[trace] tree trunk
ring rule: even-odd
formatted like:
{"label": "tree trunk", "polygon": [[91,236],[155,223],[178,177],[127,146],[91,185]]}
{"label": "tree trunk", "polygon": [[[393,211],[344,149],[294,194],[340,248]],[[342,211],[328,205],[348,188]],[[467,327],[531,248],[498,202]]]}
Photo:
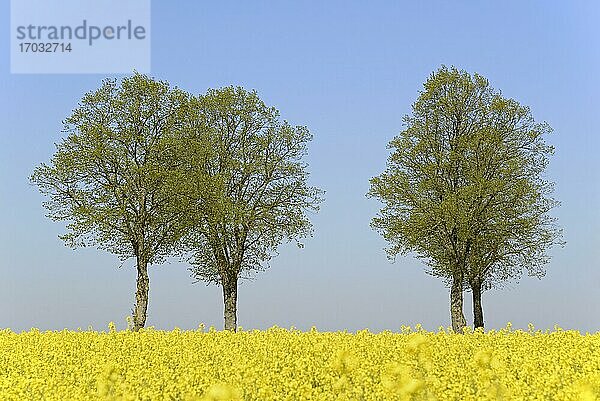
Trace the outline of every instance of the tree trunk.
{"label": "tree trunk", "polygon": [[463,332],[463,328],[466,327],[466,321],[463,312],[463,298],[462,277],[454,277],[452,283],[450,294],[450,301],[451,305],[450,309],[451,313],[452,328],[454,332],[462,334]]}
{"label": "tree trunk", "polygon": [[134,332],[144,327],[146,319],[148,302],[149,284],[149,278],[147,269],[148,263],[138,256],[137,261],[137,279],[136,302],[134,309]]}
{"label": "tree trunk", "polygon": [[224,310],[224,330],[230,330],[235,332],[237,329],[237,277],[233,277],[224,279],[222,283],[223,288]]}
{"label": "tree trunk", "polygon": [[482,284],[480,280],[474,280],[471,285],[473,300],[474,328],[483,328],[484,326],[483,314],[481,298],[482,296]]}

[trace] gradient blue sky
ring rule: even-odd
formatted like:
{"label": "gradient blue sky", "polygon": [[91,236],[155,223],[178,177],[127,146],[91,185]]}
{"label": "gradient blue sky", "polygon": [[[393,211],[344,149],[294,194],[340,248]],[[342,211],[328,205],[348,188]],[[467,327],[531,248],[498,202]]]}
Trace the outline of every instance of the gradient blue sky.
{"label": "gradient blue sky", "polygon": [[[448,291],[439,280],[426,275],[420,262],[408,256],[390,264],[384,253],[384,240],[368,226],[380,204],[365,197],[371,177],[384,170],[389,140],[402,129],[402,120],[428,75],[443,63],[485,75],[503,94],[531,107],[535,119],[548,121],[555,131],[549,140],[557,149],[547,174],[556,184],[556,196],[563,204],[555,213],[564,229],[567,247],[555,249],[544,280],[525,277],[519,283],[483,294],[486,327],[499,328],[511,321],[515,327],[526,327],[529,322],[541,328],[552,328],[554,324],[583,331],[600,331],[600,319],[597,312],[600,301],[600,193],[598,115],[600,80],[600,7],[597,2],[500,1],[362,2],[357,1],[239,2],[156,1],[152,1],[152,75],[197,94],[209,88],[233,84],[256,89],[265,101],[281,110],[282,117],[295,124],[307,125],[314,134],[309,156],[311,183],[328,191],[321,212],[313,217],[314,235],[302,250],[292,245],[282,246],[270,269],[240,286],[238,320],[243,328],[266,328],[274,325],[307,329],[315,324],[319,330],[396,329],[421,322],[427,330],[449,325]],[[9,49],[9,2],[5,0],[0,7],[4,34],[0,42],[0,256],[0,328],[25,329],[104,328],[113,319],[122,328],[134,302],[135,275],[132,260],[122,266],[114,256],[95,249],[70,250],[57,237],[65,227],[44,217],[43,198],[27,179],[35,165],[48,160],[61,136],[61,124],[84,93],[98,87],[104,75],[10,75]],[[200,322],[222,328],[222,297],[219,287],[193,284],[185,265],[175,262],[151,268],[148,324],[161,329],[196,328]],[[466,294],[466,318],[472,322],[470,294]]]}

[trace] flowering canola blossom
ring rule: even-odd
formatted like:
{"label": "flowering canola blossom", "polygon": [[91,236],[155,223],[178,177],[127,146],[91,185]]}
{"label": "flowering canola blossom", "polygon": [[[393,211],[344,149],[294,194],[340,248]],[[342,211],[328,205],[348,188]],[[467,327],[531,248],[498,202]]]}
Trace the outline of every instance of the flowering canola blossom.
{"label": "flowering canola blossom", "polygon": [[139,332],[115,331],[112,324],[109,332],[81,331],[41,332],[35,329],[18,334],[7,329],[0,331],[0,400],[163,400],[167,401],[284,400],[545,400],[600,400],[600,334],[582,334],[557,328],[552,332],[510,330],[510,326],[499,331],[469,332],[462,335],[441,329],[436,333],[404,327],[401,333],[383,332],[375,334],[365,330],[354,333],[287,330],[275,327],[264,331],[192,331],[143,329]]}

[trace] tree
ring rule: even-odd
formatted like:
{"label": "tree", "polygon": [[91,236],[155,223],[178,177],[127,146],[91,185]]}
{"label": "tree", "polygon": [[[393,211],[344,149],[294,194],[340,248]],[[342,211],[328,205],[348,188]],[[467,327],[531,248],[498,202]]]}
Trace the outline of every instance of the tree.
{"label": "tree", "polygon": [[179,179],[176,175],[178,162],[173,143],[174,133],[181,129],[182,112],[188,96],[178,89],[171,89],[167,83],[155,81],[138,73],[122,80],[119,86],[115,80],[105,79],[99,89],[84,96],[77,107],[64,123],[67,137],[60,142],[49,164],[40,164],[30,178],[49,199],[43,204],[49,212],[48,217],[56,221],[68,221],[67,233],[61,236],[69,247],[94,246],[109,251],[123,260],[135,257],[137,272],[137,288],[133,314],[135,331],[145,326],[149,287],[148,265],[159,263],[170,254],[185,230],[184,218],[184,204],[173,189]]}
{"label": "tree", "polygon": [[253,272],[264,270],[269,259],[276,254],[277,247],[284,241],[296,241],[311,234],[311,225],[306,212],[317,211],[322,191],[307,184],[307,164],[303,162],[311,136],[307,128],[279,121],[279,113],[275,108],[266,106],[254,91],[249,92],[240,87],[226,87],[219,89],[212,89],[192,101],[190,127],[186,138],[181,141],[188,163],[184,174],[187,178],[187,197],[196,204],[196,212],[192,231],[186,238],[187,249],[191,251],[189,259],[192,264],[191,272],[194,278],[222,286],[223,293],[225,329],[235,331],[237,327],[237,289],[239,278],[250,278]]}
{"label": "tree", "polygon": [[[544,180],[541,175],[548,164],[548,156],[554,149],[544,143],[542,135],[551,131],[548,126],[535,123],[528,108],[522,106],[513,100],[508,100],[498,97],[493,101],[488,114],[508,129],[495,130],[495,140],[478,141],[479,164],[485,166],[482,174],[470,178],[474,182],[485,180],[485,187],[479,189],[486,199],[481,209],[473,215],[473,230],[478,234],[473,243],[467,264],[467,283],[471,289],[473,298],[474,327],[484,327],[481,297],[483,291],[501,285],[507,280],[520,278],[523,269],[531,276],[542,278],[545,273],[544,265],[550,260],[546,252],[554,244],[565,245],[561,240],[561,230],[555,225],[556,219],[549,216],[548,212],[560,203],[551,198],[552,183]],[[482,171],[477,165],[469,171]]]}
{"label": "tree", "polygon": [[512,278],[518,277],[523,269],[540,278],[547,258],[546,250],[558,242],[561,233],[548,213],[558,203],[550,197],[552,185],[541,176],[554,149],[542,140],[552,129],[545,123],[536,123],[527,108],[495,91],[484,77],[444,66],[429,77],[412,108],[412,115],[404,118],[406,128],[387,146],[393,150],[384,172],[371,180],[370,196],[381,200],[385,205],[371,223],[391,245],[387,250],[389,257],[413,252],[427,264],[428,273],[441,278],[450,288],[450,310],[453,330],[460,333],[466,325],[463,310],[463,289],[467,284],[472,288],[474,298],[475,326],[482,327],[481,292]]}

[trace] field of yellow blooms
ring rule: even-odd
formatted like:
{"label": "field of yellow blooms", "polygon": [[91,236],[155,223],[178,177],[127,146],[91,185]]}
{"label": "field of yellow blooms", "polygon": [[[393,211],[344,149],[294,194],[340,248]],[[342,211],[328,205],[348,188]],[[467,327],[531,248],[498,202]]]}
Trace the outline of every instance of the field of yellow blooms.
{"label": "field of yellow blooms", "polygon": [[510,330],[510,326],[498,331],[455,334],[441,329],[435,333],[404,328],[401,333],[384,332],[375,334],[366,330],[355,333],[287,330],[275,327],[265,331],[239,331],[235,333],[223,331],[161,331],[143,328],[140,332],[114,331],[114,324],[108,332],[70,331],[41,332],[37,330],[16,334],[7,329],[0,331],[0,400],[183,400],[462,400],[595,400],[600,391],[600,334],[591,335],[557,329],[552,332]]}

